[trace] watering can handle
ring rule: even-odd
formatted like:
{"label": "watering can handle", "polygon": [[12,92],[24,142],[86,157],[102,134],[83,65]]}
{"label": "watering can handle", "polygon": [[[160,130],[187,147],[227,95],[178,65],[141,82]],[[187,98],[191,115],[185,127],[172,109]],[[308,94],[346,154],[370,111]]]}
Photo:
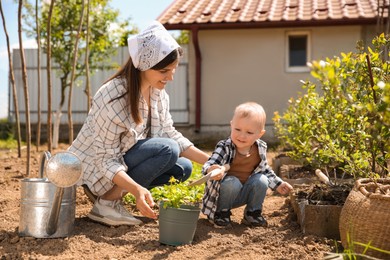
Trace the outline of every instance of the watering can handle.
{"label": "watering can handle", "polygon": [[50,159],[51,155],[52,154],[48,151],[46,151],[42,153],[40,160],[39,173],[38,171],[39,175],[39,178],[44,178],[45,167],[45,163]]}

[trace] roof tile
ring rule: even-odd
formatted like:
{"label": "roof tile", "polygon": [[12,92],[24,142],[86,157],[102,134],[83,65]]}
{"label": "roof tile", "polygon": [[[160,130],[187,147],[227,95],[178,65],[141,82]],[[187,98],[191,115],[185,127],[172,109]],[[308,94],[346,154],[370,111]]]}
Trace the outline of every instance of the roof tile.
{"label": "roof tile", "polygon": [[[342,20],[359,19],[371,19],[377,16],[378,0],[176,0],[159,16],[158,20],[164,24],[191,24],[256,23],[272,22],[317,21]],[[384,15],[387,16],[389,0],[382,0],[380,8],[384,10]]]}

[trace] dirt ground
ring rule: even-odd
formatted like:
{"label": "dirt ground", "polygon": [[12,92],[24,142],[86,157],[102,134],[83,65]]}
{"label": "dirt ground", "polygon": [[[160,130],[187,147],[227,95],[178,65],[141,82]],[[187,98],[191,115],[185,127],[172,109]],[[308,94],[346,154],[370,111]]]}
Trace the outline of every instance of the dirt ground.
{"label": "dirt ground", "polygon": [[[20,205],[20,181],[25,178],[26,166],[26,153],[25,149],[21,158],[17,158],[17,150],[0,150],[0,259],[145,259],[321,259],[329,252],[335,252],[336,241],[321,237],[303,235],[297,222],[288,198],[270,192],[266,198],[263,210],[265,218],[270,222],[268,227],[251,228],[241,223],[243,208],[234,209],[232,217],[233,228],[225,230],[215,229],[202,214],[199,218],[193,244],[175,247],[164,245],[159,243],[158,221],[141,218],[145,223],[140,226],[131,226],[109,227],[91,221],[86,216],[93,206],[84,194],[82,189],[78,187],[75,225],[73,235],[66,238],[39,239],[30,237],[20,237],[18,233]],[[39,157],[46,147],[41,147],[40,152],[36,152],[33,146],[31,169],[31,177],[37,177],[39,165]],[[59,149],[54,150],[52,154],[65,149],[67,145],[61,145]]]}

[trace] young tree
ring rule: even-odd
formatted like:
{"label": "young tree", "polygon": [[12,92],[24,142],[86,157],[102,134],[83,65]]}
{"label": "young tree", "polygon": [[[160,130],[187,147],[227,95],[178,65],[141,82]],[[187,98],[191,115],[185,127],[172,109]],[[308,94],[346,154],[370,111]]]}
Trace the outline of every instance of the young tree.
{"label": "young tree", "polygon": [[[40,32],[42,38],[46,38],[49,40],[42,45],[43,50],[47,49],[51,47],[53,60],[58,66],[57,73],[61,83],[61,95],[55,118],[54,133],[58,133],[58,131],[62,109],[66,99],[67,90],[71,83],[72,58],[74,57],[74,48],[76,39],[78,24],[80,20],[81,8],[81,4],[80,0],[58,1],[53,9],[52,29],[52,36],[48,37],[48,31],[43,28]],[[118,64],[111,64],[106,61],[115,53],[120,43],[121,36],[133,32],[125,29],[129,26],[129,21],[122,22],[118,21],[119,11],[111,9],[108,4],[109,0],[90,0],[90,13],[88,18],[93,26],[90,31],[88,48],[89,46],[88,60],[92,70],[99,68],[118,66]],[[79,56],[86,56],[86,39],[87,33],[85,21],[83,23],[79,41]],[[85,62],[77,60],[75,75],[74,80],[76,83],[78,77],[85,74]],[[46,24],[48,19],[47,3],[43,2],[40,24]],[[31,30],[35,25],[30,22],[30,28],[29,32],[33,37],[36,30]],[[53,140],[53,144],[57,144],[58,138],[58,134]],[[26,19],[29,19],[28,14]]]}
{"label": "young tree", "polygon": [[184,45],[189,43],[189,31],[187,30],[183,30],[179,32],[181,33],[180,34],[176,39],[176,40],[180,45]]}
{"label": "young tree", "polygon": [[89,111],[91,107],[91,91],[90,78],[89,59],[88,60],[89,54],[89,45],[90,25],[89,13],[90,7],[90,0],[87,0],[87,10],[86,29],[86,38],[85,57],[85,71],[86,79],[84,93],[86,94],[87,102],[87,111]]}
{"label": "young tree", "polygon": [[15,79],[13,71],[13,66],[10,48],[10,43],[5,19],[1,1],[0,2],[0,11],[3,23],[3,27],[6,38],[7,44],[8,57],[9,65],[9,73],[12,87],[13,91],[13,97],[15,114],[17,133],[18,152],[18,156],[20,159],[21,155],[21,134],[20,125],[19,112],[17,95],[17,91],[15,83]]}
{"label": "young tree", "polygon": [[31,135],[30,116],[29,97],[29,93],[27,79],[27,75],[23,45],[22,32],[22,12],[23,0],[19,0],[18,15],[18,31],[19,41],[20,53],[22,69],[22,77],[24,85],[25,108],[26,120],[26,132],[27,154],[27,163],[26,172],[27,176],[30,176],[30,170],[31,148]]}
{"label": "young tree", "polygon": [[51,124],[52,120],[51,114],[52,102],[52,95],[51,74],[51,46],[50,42],[51,36],[51,23],[55,0],[50,1],[50,5],[48,13],[48,17],[46,21],[46,42],[47,64],[47,79],[48,97],[48,101],[47,122],[47,131],[48,151],[50,151],[51,153],[52,147],[52,128]]}
{"label": "young tree", "polygon": [[41,62],[40,58],[41,53],[40,34],[40,29],[38,20],[39,14],[39,2],[40,1],[36,0],[35,5],[35,16],[36,24],[37,44],[37,72],[38,92],[38,98],[37,102],[38,106],[37,111],[37,123],[36,144],[36,151],[40,150],[39,149],[40,144],[41,128]]}
{"label": "young tree", "polygon": [[68,112],[69,138],[69,143],[70,145],[73,140],[73,131],[72,110],[72,99],[73,85],[75,78],[75,72],[77,60],[78,46],[78,44],[82,27],[84,15],[84,0],[82,0],[82,5],[80,15],[79,26],[77,32],[76,39],[74,47],[73,63],[72,66],[71,77],[69,89],[68,106]]}

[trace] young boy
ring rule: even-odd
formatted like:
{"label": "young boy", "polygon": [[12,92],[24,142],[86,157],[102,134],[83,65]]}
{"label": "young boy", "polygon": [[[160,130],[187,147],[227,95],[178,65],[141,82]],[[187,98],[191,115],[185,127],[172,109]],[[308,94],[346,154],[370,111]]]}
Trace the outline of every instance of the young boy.
{"label": "young boy", "polygon": [[[262,208],[266,193],[268,187],[284,195],[288,194],[292,189],[291,185],[279,178],[267,164],[266,153],[267,146],[265,142],[260,139],[265,132],[265,127],[266,115],[262,106],[254,102],[247,102],[236,107],[231,123],[231,134],[229,138],[218,142],[210,158],[204,165],[201,173],[206,174],[215,169],[211,178],[206,184],[202,207],[202,213],[208,216],[209,221],[217,228],[231,227],[231,209],[246,205],[244,214],[243,223],[253,226],[267,226],[267,222],[262,215]],[[225,168],[225,164],[231,166]]]}

